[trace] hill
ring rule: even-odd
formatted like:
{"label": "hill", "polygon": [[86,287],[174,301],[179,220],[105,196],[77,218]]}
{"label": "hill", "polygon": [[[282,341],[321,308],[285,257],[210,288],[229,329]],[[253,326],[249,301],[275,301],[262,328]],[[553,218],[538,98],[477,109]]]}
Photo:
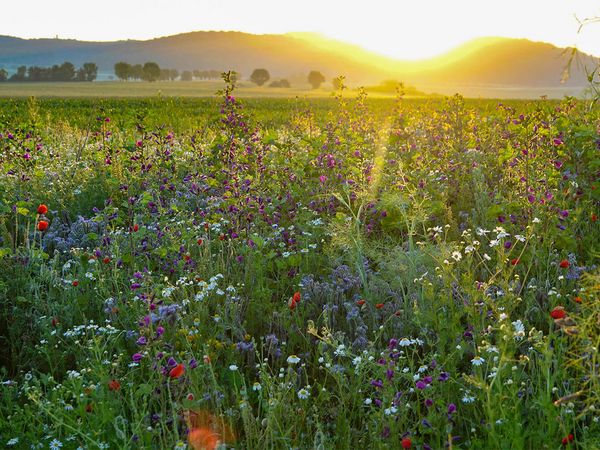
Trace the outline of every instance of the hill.
{"label": "hill", "polygon": [[[599,63],[597,58],[569,49],[561,49],[547,43],[533,42],[524,39],[486,38],[474,40],[444,55],[421,61],[398,61],[366,50],[360,47],[331,39],[312,33],[292,33],[280,35],[259,35],[237,32],[202,31],[181,34],[144,41],[133,40],[110,42],[90,42],[56,39],[22,39],[0,35],[0,66],[13,70],[20,65],[36,65],[45,66],[70,61],[77,66],[87,61],[97,62],[102,79],[112,75],[114,63],[123,60],[132,63],[143,63],[152,59],[164,68],[236,70],[247,78],[255,68],[262,67],[269,69],[272,77],[286,77],[294,81],[305,81],[306,73],[311,70],[320,70],[328,79],[343,73],[351,84],[371,84],[386,79],[398,79],[414,85],[459,85],[541,87],[586,86],[585,65],[589,68]],[[571,67],[571,76],[564,85],[560,81],[572,54],[576,63]]]}

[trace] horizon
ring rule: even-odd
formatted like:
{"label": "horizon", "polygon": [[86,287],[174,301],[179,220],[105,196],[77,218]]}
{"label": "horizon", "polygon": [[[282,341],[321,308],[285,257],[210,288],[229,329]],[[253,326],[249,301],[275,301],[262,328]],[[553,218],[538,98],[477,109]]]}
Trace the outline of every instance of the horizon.
{"label": "horizon", "polygon": [[[104,42],[153,39],[198,31],[239,32],[259,35],[301,33],[316,33],[326,38],[360,46],[364,49],[397,60],[422,60],[440,56],[476,39],[490,37],[526,39],[536,42],[545,42],[563,48],[574,47],[587,54],[600,57],[600,26],[591,23],[580,28],[579,21],[600,16],[600,7],[583,0],[568,1],[564,0],[522,2],[510,0],[501,3],[460,0],[451,4],[434,0],[402,5],[383,0],[374,0],[369,9],[363,10],[356,1],[321,4],[314,0],[291,6],[291,10],[281,11],[273,0],[262,0],[250,4],[235,0],[225,5],[214,0],[201,1],[183,0],[167,2],[163,0],[118,2],[114,0],[107,0],[101,5],[79,5],[67,0],[58,0],[51,5],[37,0],[27,4],[9,4],[4,7],[5,13],[0,19],[0,27],[4,35],[26,39],[72,39],[81,41]],[[106,11],[120,11],[111,16],[112,26],[108,29],[104,22],[96,18],[106,15]],[[33,7],[39,12],[34,19],[26,13]],[[247,19],[253,15],[257,17],[251,21]]]}
{"label": "horizon", "polygon": [[362,49],[377,56],[389,59],[398,62],[425,62],[443,57],[462,48],[474,43],[486,40],[525,40],[534,43],[540,43],[553,45],[560,49],[568,49],[575,48],[581,52],[600,59],[600,51],[596,54],[587,52],[578,47],[572,46],[561,46],[550,42],[523,37],[491,36],[493,35],[475,37],[462,42],[439,53],[428,56],[416,58],[400,58],[388,55],[379,51],[370,49],[360,44],[342,40],[328,36],[320,32],[302,31],[291,31],[283,33],[254,33],[236,30],[221,30],[211,29],[209,30],[199,30],[183,31],[175,34],[165,35],[158,35],[145,38],[128,38],[109,40],[95,40],[79,39],[68,37],[57,36],[49,37],[25,37],[10,35],[0,34],[0,37],[4,37],[20,39],[31,41],[38,40],[48,40],[71,41],[94,43],[139,42],[146,42],[181,35],[200,33],[238,33],[259,36],[311,35],[326,42],[330,40],[334,43],[348,44]]}

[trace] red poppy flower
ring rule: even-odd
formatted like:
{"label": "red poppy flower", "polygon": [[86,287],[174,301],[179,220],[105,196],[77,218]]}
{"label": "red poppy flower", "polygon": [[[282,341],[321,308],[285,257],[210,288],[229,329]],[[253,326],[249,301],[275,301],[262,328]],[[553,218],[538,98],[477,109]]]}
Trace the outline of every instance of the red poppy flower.
{"label": "red poppy flower", "polygon": [[570,442],[574,440],[574,436],[573,434],[569,434],[567,437],[569,442]]}
{"label": "red poppy flower", "polygon": [[111,260],[110,257],[106,257],[104,258],[103,259],[103,263],[106,264],[110,263]]}
{"label": "red poppy flower", "polygon": [[49,224],[47,221],[43,221],[43,220],[38,222],[37,229],[40,231],[44,231],[48,228]]}
{"label": "red poppy flower", "polygon": [[597,220],[597,216],[596,214],[592,214],[591,216],[591,220],[592,222],[596,222]]}
{"label": "red poppy flower", "polygon": [[37,209],[37,213],[41,215],[43,215],[47,213],[48,211],[48,207],[44,204],[40,204]]}
{"label": "red poppy flower", "polygon": [[378,303],[374,306],[378,309],[379,309],[383,308],[384,304],[385,303]]}
{"label": "red poppy flower", "polygon": [[203,239],[198,239],[197,242],[198,245],[202,245],[203,243]]}
{"label": "red poppy flower", "polygon": [[219,435],[215,433],[215,432],[208,428],[196,428],[189,431],[188,438],[189,443],[191,447],[195,450],[214,450],[219,443]]}
{"label": "red poppy flower", "polygon": [[92,413],[93,411],[93,404],[90,403],[86,405],[85,409],[87,413]]}
{"label": "red poppy flower", "polygon": [[79,284],[78,280],[74,280],[72,283],[72,286],[77,287]]}
{"label": "red poppy flower", "polygon": [[575,302],[580,304],[581,302],[582,304],[582,298],[580,296],[576,296],[575,298],[574,296],[574,300]]}
{"label": "red poppy flower", "polygon": [[365,304],[365,300],[361,300],[363,299],[359,300],[355,303],[359,306],[361,306]]}
{"label": "red poppy flower", "polygon": [[170,378],[175,379],[180,377],[184,374],[185,370],[185,366],[181,363],[176,366],[170,370],[169,374]]}
{"label": "red poppy flower", "polygon": [[134,224],[133,229],[134,232],[137,232],[139,230],[139,226],[138,224]]}
{"label": "red poppy flower", "polygon": [[186,254],[185,256],[184,254],[184,259],[185,261],[189,261],[191,258],[190,256]]}
{"label": "red poppy flower", "polygon": [[568,443],[568,439],[569,438],[566,437],[562,438],[561,442],[563,446],[566,446]]}
{"label": "red poppy flower", "polygon": [[53,327],[55,327],[60,323],[58,319],[56,318],[52,318],[51,323]]}
{"label": "red poppy flower", "polygon": [[569,268],[570,264],[568,260],[564,259],[559,263],[559,267],[564,269]]}
{"label": "red poppy flower", "polygon": [[188,441],[192,450],[213,450],[218,447],[219,443],[231,443],[235,441],[235,435],[222,418],[216,417],[207,411],[200,411],[188,410],[183,412],[186,423],[189,430],[188,435]]}
{"label": "red poppy flower", "polygon": [[410,449],[412,446],[412,442],[410,438],[405,438],[401,440],[401,445],[403,449]]}
{"label": "red poppy flower", "polygon": [[119,391],[121,387],[121,386],[120,382],[117,380],[113,379],[108,383],[108,387],[110,391]]}
{"label": "red poppy flower", "polygon": [[555,319],[555,320],[564,318],[567,314],[562,306],[557,306],[552,310],[550,314],[553,319]]}
{"label": "red poppy flower", "polygon": [[300,302],[301,298],[301,296],[300,292],[295,292],[292,297],[293,301],[297,303]]}
{"label": "red poppy flower", "polygon": [[515,258],[511,260],[511,265],[515,266],[515,265],[519,264],[520,260],[519,258]]}

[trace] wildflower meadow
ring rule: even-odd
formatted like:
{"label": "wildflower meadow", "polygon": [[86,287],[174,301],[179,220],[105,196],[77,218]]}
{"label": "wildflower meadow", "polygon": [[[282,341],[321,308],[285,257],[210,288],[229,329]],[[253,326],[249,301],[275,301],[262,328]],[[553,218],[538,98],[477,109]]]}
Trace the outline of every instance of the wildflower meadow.
{"label": "wildflower meadow", "polygon": [[599,355],[600,335],[599,209],[600,199],[600,117],[598,104],[576,99],[523,101],[475,100],[453,97],[370,99],[363,91],[349,92],[340,80],[336,94],[326,99],[237,99],[234,80],[226,72],[223,90],[212,99],[0,100],[0,447],[14,449],[600,449]]}

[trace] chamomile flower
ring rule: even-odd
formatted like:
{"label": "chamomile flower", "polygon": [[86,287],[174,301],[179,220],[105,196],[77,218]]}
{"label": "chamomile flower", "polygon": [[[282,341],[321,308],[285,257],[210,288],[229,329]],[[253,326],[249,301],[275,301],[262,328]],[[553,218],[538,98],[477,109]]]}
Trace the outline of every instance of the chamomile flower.
{"label": "chamomile flower", "polygon": [[481,366],[485,361],[485,359],[479,356],[475,356],[471,361],[471,363],[475,366]]}
{"label": "chamomile flower", "polygon": [[297,394],[298,398],[302,400],[308,399],[310,397],[310,393],[307,389],[303,388],[299,390]]}

